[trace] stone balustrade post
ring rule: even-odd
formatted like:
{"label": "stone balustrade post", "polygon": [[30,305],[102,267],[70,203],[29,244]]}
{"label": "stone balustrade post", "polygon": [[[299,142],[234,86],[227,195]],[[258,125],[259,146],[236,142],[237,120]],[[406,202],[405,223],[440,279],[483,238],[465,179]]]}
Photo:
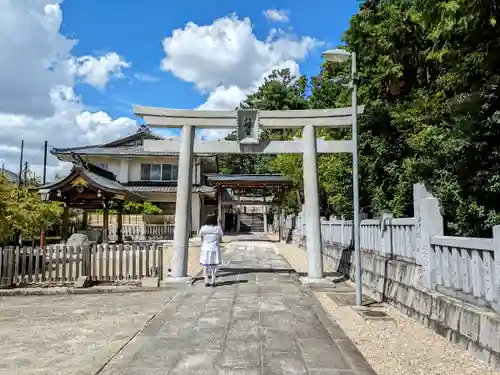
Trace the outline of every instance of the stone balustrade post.
{"label": "stone balustrade post", "polygon": [[431,238],[434,236],[442,236],[444,233],[444,229],[443,218],[440,212],[440,203],[439,199],[432,197],[421,199],[419,222],[417,224],[420,229],[421,240],[420,243],[420,258],[422,269],[422,274],[423,278],[422,283],[423,287],[431,290],[435,288],[435,284],[436,266],[434,254],[431,243]]}
{"label": "stone balustrade post", "polygon": [[139,240],[143,241],[146,240],[147,240],[147,232],[146,223],[144,222],[143,221],[140,225],[140,236]]}
{"label": "stone balustrade post", "polygon": [[498,313],[500,313],[500,224],[493,227],[493,246],[494,251],[493,255],[494,259],[494,273],[493,278],[494,282],[493,293],[493,309]]}
{"label": "stone balustrade post", "polygon": [[391,222],[393,215],[389,213],[383,213],[381,219],[381,226],[380,230],[382,251],[383,255],[387,258],[392,258],[393,249],[392,248],[392,233]]}
{"label": "stone balustrade post", "polygon": [[345,239],[345,218],[342,214],[341,220],[341,224],[340,243],[342,246],[346,246],[347,245]]}
{"label": "stone balustrade post", "polygon": [[418,183],[413,185],[413,196],[414,216],[416,223],[415,227],[416,247],[416,262],[418,265],[422,265],[422,258],[421,254],[422,246],[421,242],[422,240],[420,222],[421,224],[421,211],[420,213],[422,199],[429,197],[431,197],[431,195],[422,183]]}

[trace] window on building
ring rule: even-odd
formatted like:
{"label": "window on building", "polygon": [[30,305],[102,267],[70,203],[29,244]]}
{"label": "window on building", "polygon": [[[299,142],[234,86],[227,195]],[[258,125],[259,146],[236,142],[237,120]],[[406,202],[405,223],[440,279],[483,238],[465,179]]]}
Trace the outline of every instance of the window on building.
{"label": "window on building", "polygon": [[178,173],[178,166],[173,164],[141,164],[141,181],[176,181]]}

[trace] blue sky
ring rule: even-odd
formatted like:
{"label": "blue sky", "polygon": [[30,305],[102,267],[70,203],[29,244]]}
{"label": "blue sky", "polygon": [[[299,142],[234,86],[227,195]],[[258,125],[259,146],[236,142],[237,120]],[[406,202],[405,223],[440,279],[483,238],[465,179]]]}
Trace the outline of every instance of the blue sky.
{"label": "blue sky", "polygon": [[[12,0],[2,2],[0,44],[5,57],[0,74],[0,162],[13,171],[18,169],[21,141],[24,141],[24,155],[33,170],[39,175],[43,164],[42,148],[45,140],[51,147],[68,147],[105,143],[136,131],[137,124],[142,122],[133,113],[133,104],[184,109],[233,109],[262,83],[263,79],[275,68],[289,68],[293,74],[316,75],[320,68],[322,50],[338,46],[351,18],[358,10],[358,0],[333,1],[329,0],[303,1],[292,0],[262,1],[221,0],[211,1],[123,0]],[[62,173],[68,170],[68,165],[49,156],[49,174]],[[196,134],[218,140],[224,136],[223,132],[200,129]],[[158,133],[175,135],[179,132],[163,130]]]}
{"label": "blue sky", "polygon": [[[204,1],[183,1],[179,2],[160,0],[139,1],[135,0],[66,0],[61,6],[64,16],[60,32],[68,37],[79,40],[72,52],[75,56],[96,55],[114,51],[131,63],[131,68],[124,70],[125,78],[111,82],[103,91],[82,84],[75,87],[75,91],[83,97],[86,106],[91,110],[104,110],[113,117],[127,116],[133,117],[131,103],[176,108],[194,108],[204,103],[208,94],[199,92],[192,83],[184,81],[160,69],[160,61],[166,56],[161,43],[164,38],[172,35],[172,30],[182,28],[190,21],[200,26],[212,24],[216,19],[235,13],[240,19],[249,17],[253,25],[253,32],[258,40],[265,40],[271,28],[280,27],[298,36],[310,36],[326,43],[325,47],[338,45],[351,17],[358,9],[357,0],[332,1],[322,0],[310,2],[292,0],[271,2],[262,0],[245,2],[230,0]],[[324,47],[318,47],[309,56],[299,63],[301,73],[312,75],[317,73],[321,59],[320,54]],[[285,9],[291,20],[287,23],[280,23],[269,20],[263,15],[263,10],[272,9]],[[132,79],[135,74],[147,74],[159,79],[154,82],[144,82]]]}

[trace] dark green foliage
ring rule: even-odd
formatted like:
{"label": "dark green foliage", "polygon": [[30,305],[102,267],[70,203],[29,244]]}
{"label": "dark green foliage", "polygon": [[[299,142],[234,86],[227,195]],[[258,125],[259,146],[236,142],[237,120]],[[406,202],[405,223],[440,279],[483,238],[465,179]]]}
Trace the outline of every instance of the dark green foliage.
{"label": "dark green foliage", "polygon": [[[492,226],[500,223],[500,50],[499,7],[497,0],[368,0],[363,2],[359,14],[353,16],[344,37],[345,49],[358,51],[360,76],[358,102],[366,105],[365,113],[359,119],[360,143],[360,196],[363,210],[376,216],[386,210],[397,216],[412,216],[412,184],[423,180],[433,194],[441,199],[448,232],[460,235],[490,236]],[[317,77],[293,79],[288,71],[274,72],[258,90],[240,105],[245,108],[280,109],[328,108],[350,106],[350,91],[329,81],[333,76],[350,76],[349,63],[337,65],[325,63]],[[318,167],[323,215],[352,215],[352,196],[351,159],[349,155],[334,154],[319,156]],[[292,178],[295,187],[287,197],[286,206],[289,211],[298,210],[302,199],[302,161],[299,155],[282,155],[271,157],[237,155],[228,157],[221,163],[226,172],[241,173],[280,172]],[[317,135],[330,139],[347,139],[351,136],[349,131],[320,130]],[[300,135],[290,131],[275,131],[262,134],[265,139],[287,139]]]}

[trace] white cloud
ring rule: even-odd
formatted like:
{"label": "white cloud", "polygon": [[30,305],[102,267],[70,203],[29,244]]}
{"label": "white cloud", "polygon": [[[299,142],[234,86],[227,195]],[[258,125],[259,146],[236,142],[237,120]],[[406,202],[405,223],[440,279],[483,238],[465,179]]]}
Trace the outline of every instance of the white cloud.
{"label": "white cloud", "polygon": [[288,22],[289,18],[288,11],[281,9],[268,9],[262,12],[267,19],[274,21],[279,22]]}
{"label": "white cloud", "polygon": [[[43,159],[42,145],[46,139],[50,147],[69,147],[111,140],[135,130],[135,121],[128,118],[113,119],[105,112],[89,112],[73,90],[76,79],[102,89],[110,79],[121,76],[121,69],[131,65],[114,52],[101,57],[85,56],[80,58],[72,55],[71,50],[77,42],[66,37],[59,32],[63,17],[60,7],[61,0],[0,0],[0,48],[2,55],[9,57],[0,59],[0,161],[7,168],[15,172],[19,169],[19,157],[21,140],[25,140],[24,158],[37,175],[41,175]],[[52,179],[55,172],[67,171],[68,167],[50,155],[48,161],[48,176]]]}
{"label": "white cloud", "polygon": [[124,60],[115,52],[112,52],[100,57],[88,56],[78,57],[69,61],[69,72],[76,77],[80,78],[84,82],[96,88],[103,89],[112,78],[123,78],[122,68],[127,68],[132,67],[130,63]]}
{"label": "white cloud", "polygon": [[239,104],[239,103],[245,99],[248,92],[243,90],[236,86],[233,85],[227,88],[224,86],[219,86],[214,89],[209,95],[206,102],[199,107],[199,109],[210,110],[214,110],[235,109]]}
{"label": "white cloud", "polygon": [[[288,67],[293,75],[298,76],[300,72],[298,62],[304,59],[313,49],[322,43],[309,36],[298,38],[281,30],[272,29],[265,40],[260,40],[254,35],[251,22],[248,18],[240,19],[234,15],[215,20],[211,25],[200,26],[189,21],[184,28],[174,30],[171,36],[164,39],[163,44],[165,56],[161,63],[161,68],[166,71],[185,81],[193,83],[198,90],[209,95],[207,100],[199,109],[235,109],[247,94],[253,92],[263,81],[273,69]],[[204,131],[200,133],[206,135]],[[213,132],[209,133],[214,136]]]}
{"label": "white cloud", "polygon": [[158,77],[150,74],[144,73],[136,73],[135,75],[134,73],[134,78],[142,82],[157,82],[161,79]]}

